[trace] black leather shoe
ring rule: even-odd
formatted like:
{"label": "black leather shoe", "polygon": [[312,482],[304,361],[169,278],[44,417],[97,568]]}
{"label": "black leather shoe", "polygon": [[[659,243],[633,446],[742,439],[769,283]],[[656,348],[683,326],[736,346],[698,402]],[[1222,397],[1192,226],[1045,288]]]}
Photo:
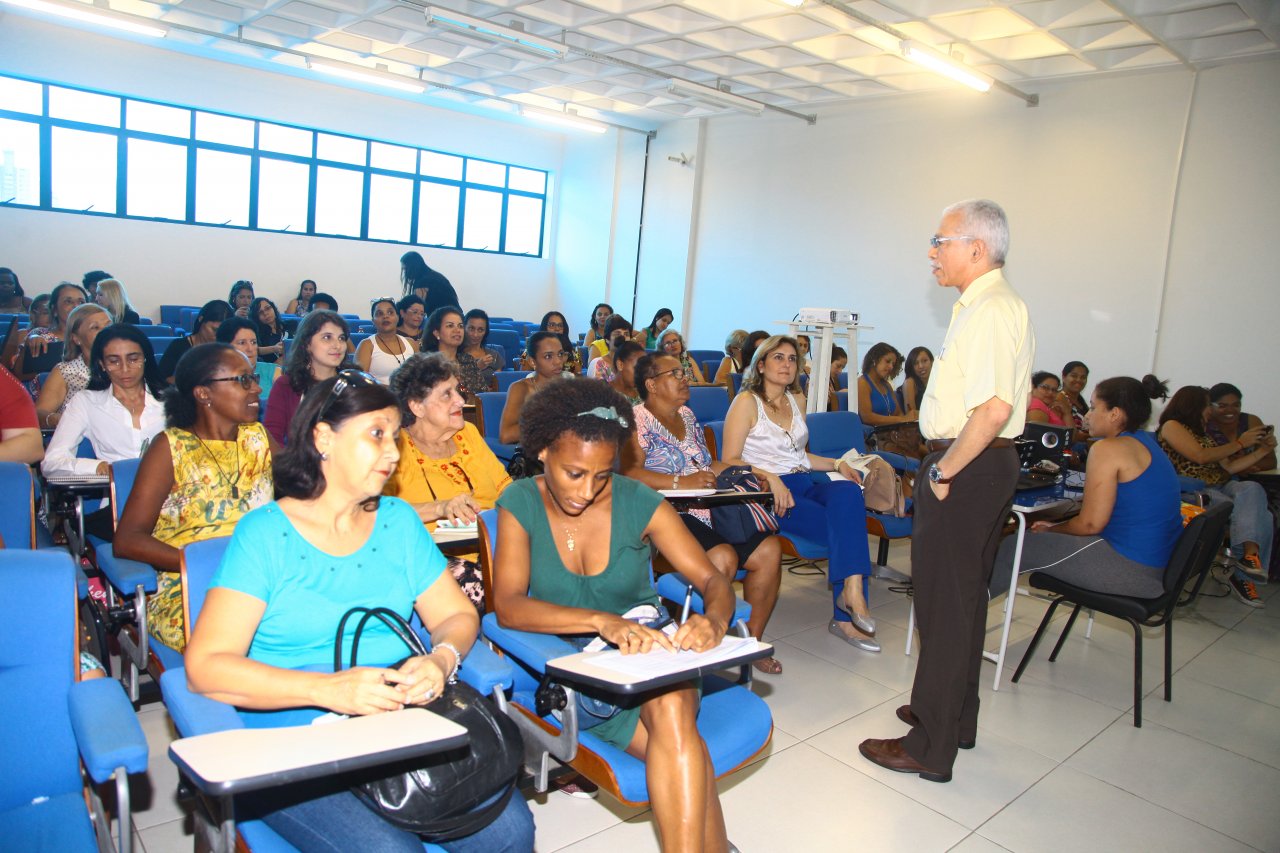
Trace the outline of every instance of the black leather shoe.
{"label": "black leather shoe", "polygon": [[[899,706],[896,710],[896,716],[902,721],[912,727],[918,726],[919,721],[911,710],[909,703],[908,705]],[[961,749],[973,749],[976,745],[976,738],[974,739],[963,739],[959,740],[957,746]]]}
{"label": "black leather shoe", "polygon": [[951,782],[952,774],[949,769],[944,772],[936,772],[922,765],[907,753],[902,744],[902,738],[885,740],[869,739],[862,742],[859,747],[860,753],[871,762],[890,770],[906,773],[915,773],[925,780],[942,783]]}

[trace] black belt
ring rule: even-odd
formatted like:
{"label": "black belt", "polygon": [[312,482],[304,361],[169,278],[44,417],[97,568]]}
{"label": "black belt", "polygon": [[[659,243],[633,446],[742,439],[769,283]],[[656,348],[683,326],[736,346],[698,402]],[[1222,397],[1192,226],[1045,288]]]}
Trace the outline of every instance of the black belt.
{"label": "black belt", "polygon": [[[950,447],[958,439],[931,439],[926,442],[927,449],[931,452],[940,452]],[[1014,440],[1009,438],[997,437],[988,444],[987,448],[993,448],[1014,447]]]}

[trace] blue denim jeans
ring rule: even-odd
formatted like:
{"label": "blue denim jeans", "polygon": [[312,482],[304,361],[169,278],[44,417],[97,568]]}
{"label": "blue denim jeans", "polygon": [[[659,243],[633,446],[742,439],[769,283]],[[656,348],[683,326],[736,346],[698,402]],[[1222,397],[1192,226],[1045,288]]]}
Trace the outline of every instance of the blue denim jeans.
{"label": "blue denim jeans", "polygon": [[[263,814],[261,818],[270,828],[303,853],[347,853],[358,850],[362,853],[421,853],[425,839],[395,827],[365,805],[348,790],[325,784],[311,789],[328,789],[327,793],[298,801],[299,794],[306,795],[306,784],[285,789],[290,802]],[[432,842],[452,853],[530,853],[534,847],[534,823],[532,815],[520,791],[512,793],[505,810],[483,830],[459,839]],[[489,805],[496,797],[478,807]]]}
{"label": "blue denim jeans", "polygon": [[837,606],[848,578],[857,576],[866,596],[866,580],[872,571],[866,527],[866,511],[862,488],[851,481],[832,481],[826,475],[803,472],[781,476],[782,481],[791,492],[795,503],[787,515],[780,519],[780,533],[794,533],[808,539],[826,543],[829,550],[828,577],[832,587],[833,619],[849,622],[851,618]]}
{"label": "blue denim jeans", "polygon": [[[1205,490],[1215,501],[1226,500],[1233,502],[1230,521],[1229,536],[1233,556],[1240,557],[1244,555],[1243,542],[1252,542],[1258,545],[1262,565],[1265,570],[1270,564],[1276,521],[1268,510],[1266,493],[1262,486],[1252,481],[1231,480],[1220,486],[1209,488]],[[1242,579],[1249,579],[1244,573],[1237,572]]]}

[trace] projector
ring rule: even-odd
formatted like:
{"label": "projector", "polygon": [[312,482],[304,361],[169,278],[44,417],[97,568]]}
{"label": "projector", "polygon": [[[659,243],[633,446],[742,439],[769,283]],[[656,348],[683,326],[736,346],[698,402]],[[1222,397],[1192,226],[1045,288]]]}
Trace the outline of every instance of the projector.
{"label": "projector", "polygon": [[798,314],[798,320],[802,323],[828,323],[858,325],[858,313],[845,309],[823,308],[801,308]]}

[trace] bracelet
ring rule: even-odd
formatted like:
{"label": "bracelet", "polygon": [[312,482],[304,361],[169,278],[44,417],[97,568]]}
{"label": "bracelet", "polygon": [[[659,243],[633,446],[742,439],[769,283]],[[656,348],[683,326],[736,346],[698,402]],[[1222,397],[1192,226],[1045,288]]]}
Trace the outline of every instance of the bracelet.
{"label": "bracelet", "polygon": [[1242,451],[1246,449],[1246,447],[1240,439],[1236,439],[1236,442],[1240,449]]}
{"label": "bracelet", "polygon": [[446,678],[447,684],[453,684],[457,682],[457,673],[460,666],[462,656],[456,647],[451,643],[446,641],[434,644],[434,650],[438,650],[442,648],[448,648],[454,655],[454,661],[451,669]]}
{"label": "bracelet", "polygon": [[673,477],[672,486],[672,490],[678,490],[679,486],[678,485],[679,478],[679,474],[675,474]]}

